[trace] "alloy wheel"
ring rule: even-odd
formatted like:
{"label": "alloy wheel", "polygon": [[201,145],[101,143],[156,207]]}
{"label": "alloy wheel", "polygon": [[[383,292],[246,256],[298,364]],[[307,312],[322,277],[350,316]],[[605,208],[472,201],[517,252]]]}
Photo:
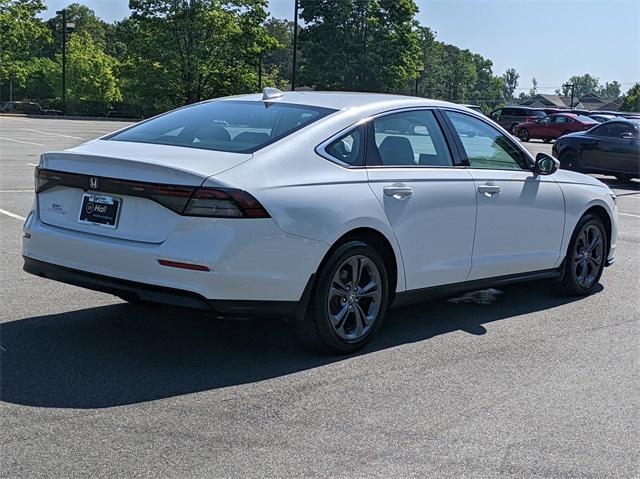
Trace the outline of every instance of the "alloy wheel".
{"label": "alloy wheel", "polygon": [[382,284],[379,270],[373,260],[366,256],[359,254],[346,258],[336,270],[332,279],[328,296],[327,307],[330,323],[335,334],[343,340],[349,342],[358,341],[366,335],[374,324],[379,313],[382,300]]}
{"label": "alloy wheel", "polygon": [[583,227],[578,236],[575,245],[573,270],[576,279],[581,288],[587,289],[591,288],[597,279],[604,259],[604,239],[601,231],[595,224],[588,224]]}

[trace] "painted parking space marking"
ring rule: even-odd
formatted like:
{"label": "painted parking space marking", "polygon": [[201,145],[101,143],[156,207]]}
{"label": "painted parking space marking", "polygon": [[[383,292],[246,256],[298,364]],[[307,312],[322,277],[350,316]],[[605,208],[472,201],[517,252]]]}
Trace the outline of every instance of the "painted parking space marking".
{"label": "painted parking space marking", "polygon": [[2,214],[20,221],[25,221],[26,218],[11,212],[1,209],[0,210],[0,214]]}
{"label": "painted parking space marking", "polygon": [[640,218],[640,215],[633,214],[627,213],[618,212],[618,215],[633,217]]}
{"label": "painted parking space marking", "polygon": [[46,145],[39,143],[33,142],[29,142],[12,139],[3,137],[0,137],[0,140],[4,140],[14,142],[25,144],[28,144],[40,146],[46,146]]}
{"label": "painted parking space marking", "polygon": [[86,140],[85,139],[80,137],[62,134],[56,133],[52,133],[44,131],[32,129],[22,129],[25,131],[30,131],[47,135],[57,136],[66,138],[82,140]]}

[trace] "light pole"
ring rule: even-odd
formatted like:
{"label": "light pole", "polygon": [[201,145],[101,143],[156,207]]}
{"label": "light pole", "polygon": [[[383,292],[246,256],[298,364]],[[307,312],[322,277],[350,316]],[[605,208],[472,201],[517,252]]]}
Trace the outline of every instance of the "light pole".
{"label": "light pole", "polygon": [[570,87],[571,89],[571,101],[570,106],[571,110],[573,108],[574,96],[574,84],[565,84],[562,86],[566,88]]}
{"label": "light pole", "polygon": [[67,24],[66,9],[63,9],[55,13],[62,16],[62,111],[63,115],[66,115],[66,51],[67,31],[67,27],[69,26],[73,27],[73,24]]}
{"label": "light pole", "polygon": [[298,0],[294,0],[294,26],[292,44],[292,63],[291,86],[291,90],[295,92],[296,84],[296,74],[297,52],[297,42],[298,20],[298,11],[299,5]]}

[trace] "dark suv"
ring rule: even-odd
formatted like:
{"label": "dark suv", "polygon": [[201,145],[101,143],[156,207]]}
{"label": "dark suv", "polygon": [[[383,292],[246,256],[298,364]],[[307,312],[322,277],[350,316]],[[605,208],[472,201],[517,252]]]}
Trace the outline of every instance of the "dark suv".
{"label": "dark suv", "polygon": [[489,116],[493,120],[501,126],[513,134],[516,126],[520,123],[535,121],[546,116],[546,113],[542,110],[528,107],[512,106],[495,109]]}

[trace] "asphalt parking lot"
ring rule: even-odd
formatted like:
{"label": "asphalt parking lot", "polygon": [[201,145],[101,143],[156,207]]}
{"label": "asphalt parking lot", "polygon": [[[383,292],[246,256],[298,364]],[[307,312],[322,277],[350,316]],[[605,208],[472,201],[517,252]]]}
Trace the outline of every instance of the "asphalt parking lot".
{"label": "asphalt parking lot", "polygon": [[[286,323],[266,320],[220,321],[186,310],[129,305],[116,298],[30,276],[21,271],[21,225],[33,202],[33,169],[42,151],[67,148],[128,124],[119,122],[0,117],[0,414],[1,422],[0,477],[448,477],[507,478],[538,477],[631,478],[640,476],[640,361],[640,184],[603,179],[619,194],[619,237],[616,263],[604,272],[599,293],[579,300],[555,296],[542,282],[519,285],[457,301],[441,301],[393,311],[372,343],[359,355],[323,358],[303,350]],[[525,145],[533,151],[551,151],[549,145],[534,141]]]}

